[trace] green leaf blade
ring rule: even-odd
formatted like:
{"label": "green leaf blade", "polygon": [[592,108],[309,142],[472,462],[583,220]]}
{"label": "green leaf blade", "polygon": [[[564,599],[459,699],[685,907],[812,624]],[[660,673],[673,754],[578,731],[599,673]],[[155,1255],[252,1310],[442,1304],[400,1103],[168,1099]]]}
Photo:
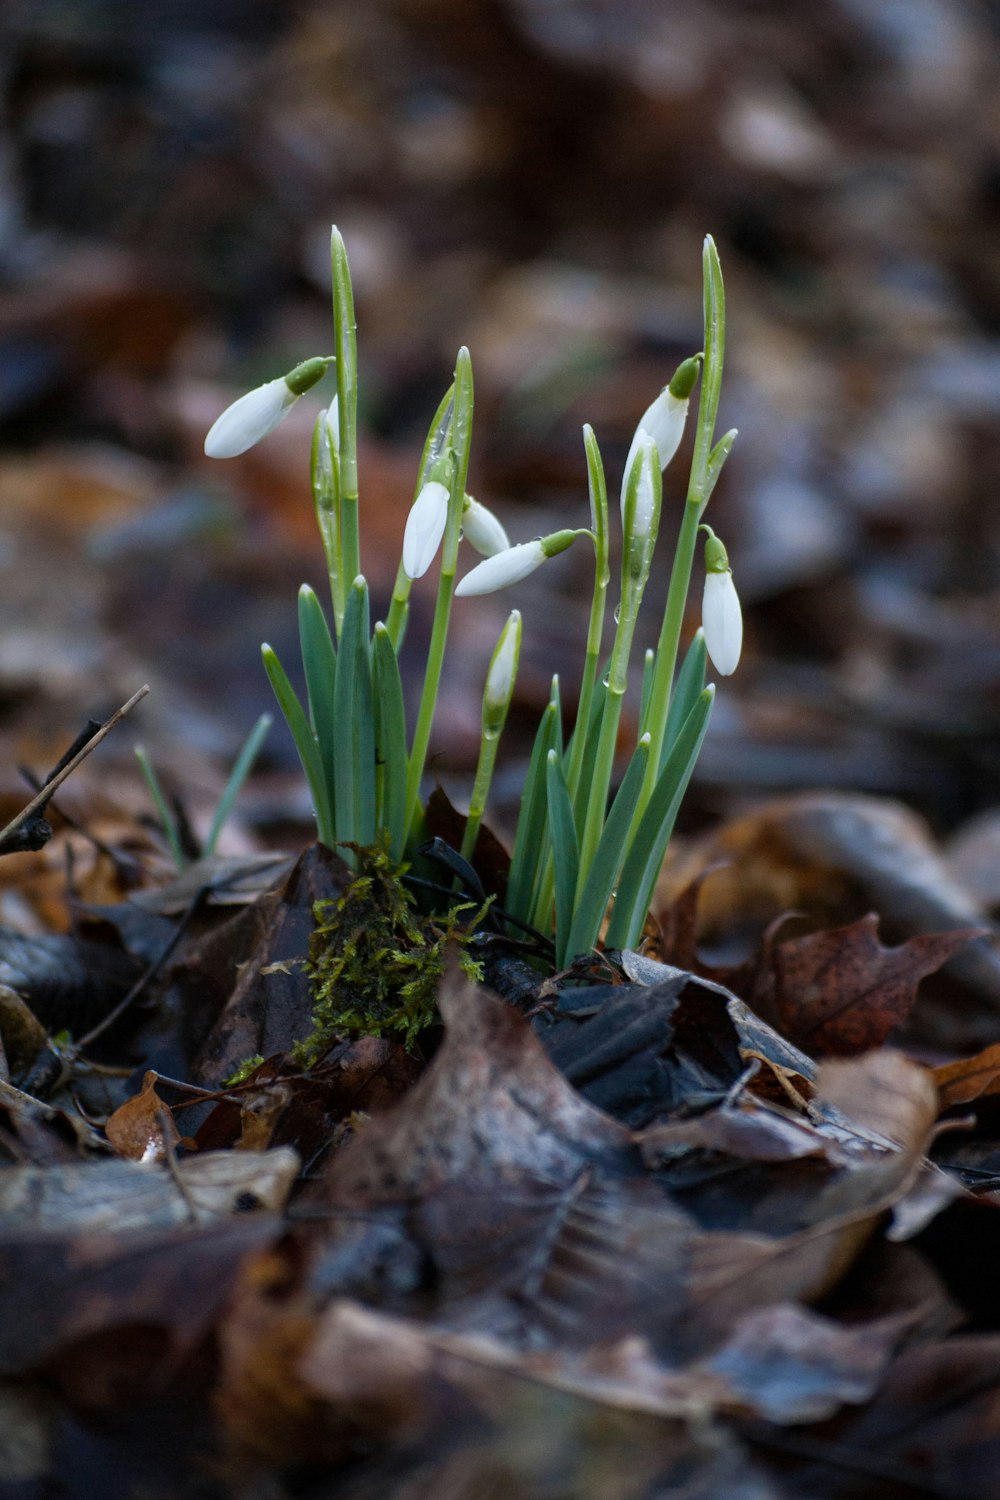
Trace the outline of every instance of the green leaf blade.
{"label": "green leaf blade", "polygon": [[338,657],[334,701],[334,752],[336,831],[337,840],[369,845],[375,840],[375,743],[367,585],[363,577],[357,577],[348,592]]}
{"label": "green leaf blade", "polygon": [[388,834],[390,855],[396,862],[403,857],[406,839],[406,794],[407,750],[404,699],[396,654],[387,626],[379,622],[375,627],[372,648],[372,678],[377,768],[376,784],[377,800],[377,827]]}
{"label": "green leaf blade", "polygon": [[579,849],[572,807],[559,753],[554,747],[547,753],[546,774],[549,809],[549,825],[554,864],[556,923],[556,960],[560,967],[564,963],[573,919],[573,909],[578,875]]}

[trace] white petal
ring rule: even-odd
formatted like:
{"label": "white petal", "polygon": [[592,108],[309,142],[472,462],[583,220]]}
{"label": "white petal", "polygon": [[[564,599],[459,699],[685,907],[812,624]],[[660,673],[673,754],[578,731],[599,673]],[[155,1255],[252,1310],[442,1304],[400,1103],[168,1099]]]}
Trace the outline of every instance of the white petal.
{"label": "white petal", "polygon": [[539,567],[546,557],[541,541],[536,540],[516,545],[487,559],[475,567],[458,583],[454,593],[459,596],[481,595],[492,592],[520,581]]}
{"label": "white petal", "polygon": [[247,393],[232,404],[220,415],[206,436],[204,450],[207,456],[215,458],[235,457],[245,452],[270,433],[281,421],[298,399],[282,376]]}
{"label": "white petal", "polygon": [[432,563],[442,539],[447,521],[449,491],[440,481],[429,481],[422,486],[409,512],[403,538],[403,569],[412,580],[423,576]]}
{"label": "white petal", "polygon": [[622,488],[622,506],[624,507],[625,484],[637,451],[644,434],[652,437],[656,444],[660,459],[661,469],[665,469],[678,450],[683,435],[689,404],[688,399],[679,399],[673,396],[667,386],[647,409],[637,426],[626,460]]}
{"label": "white petal", "polygon": [[462,526],[463,534],[472,547],[483,556],[489,558],[502,551],[508,550],[511,545],[507,534],[502,524],[492,511],[475,500],[470,498],[463,515]]}
{"label": "white petal", "polygon": [[707,651],[717,671],[723,676],[731,675],[738,665],[742,644],[742,617],[740,604],[731,573],[710,572],[706,574],[704,591],[702,620]]}

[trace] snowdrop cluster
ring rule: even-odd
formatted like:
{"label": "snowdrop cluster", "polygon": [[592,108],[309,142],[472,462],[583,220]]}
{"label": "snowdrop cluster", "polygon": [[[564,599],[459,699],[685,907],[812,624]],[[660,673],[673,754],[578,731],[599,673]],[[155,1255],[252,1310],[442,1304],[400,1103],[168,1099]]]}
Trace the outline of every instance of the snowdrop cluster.
{"label": "snowdrop cluster", "polygon": [[[420,840],[420,799],[454,598],[478,597],[519,583],[580,539],[588,539],[595,557],[594,584],[575,723],[566,737],[558,678],[536,735],[513,846],[504,909],[520,928],[529,923],[551,939],[560,964],[593,948],[606,921],[605,945],[627,947],[639,941],[666,845],[706,731],[715,689],[705,685],[706,662],[728,677],[739,663],[743,623],[726,548],[702,518],[737,433],[714,437],[724,353],[725,311],[721,270],[711,238],[703,248],[705,347],[682,364],[640,417],[627,452],[620,488],[621,582],[609,655],[604,638],[611,551],[604,466],[593,429],[583,428],[591,523],[513,544],[495,513],[466,492],[473,413],[473,381],[468,351],[460,349],[452,382],[431,422],[403,532],[401,557],[386,620],[370,627],[368,587],[361,569],[356,434],[357,376],[352,289],[344,242],[334,229],[331,242],[334,295],[334,355],[312,358],[241,397],[221,414],[205,438],[205,453],[214,458],[238,456],[271,433],[301,397],[333,370],[338,390],[315,423],[311,471],[313,498],[329,574],[332,622],[312,589],[300,590],[299,622],[305,680],[303,701],[269,645],[262,648],[266,670],[297,745],[313,797],[320,839],[333,846],[385,841],[395,859],[405,858]],[[515,689],[522,637],[522,616],[515,609],[503,629],[485,675],[481,748],[460,854],[473,860],[500,739]],[[637,741],[613,801],[609,801],[636,622],[651,576],[660,532],[668,523],[676,535],[657,648],[646,655]],[[416,723],[407,729],[398,660],[405,638],[411,591],[437,564],[438,594]],[[698,531],[705,532],[702,625],[677,666]],[[698,381],[701,387],[685,496],[664,500],[664,475],[681,450]],[[458,579],[459,546],[464,539],[483,559]]]}

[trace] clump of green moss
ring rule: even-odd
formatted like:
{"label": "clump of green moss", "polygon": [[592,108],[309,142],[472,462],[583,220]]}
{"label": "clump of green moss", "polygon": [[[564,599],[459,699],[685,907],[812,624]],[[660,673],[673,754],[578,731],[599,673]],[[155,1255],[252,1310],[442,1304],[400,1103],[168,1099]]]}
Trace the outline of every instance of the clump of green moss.
{"label": "clump of green moss", "polygon": [[384,847],[357,848],[359,871],[339,900],[317,902],[308,965],[315,1000],[312,1033],[293,1047],[292,1058],[301,1066],[310,1067],[342,1036],[398,1034],[408,1048],[435,1016],[437,990],[448,948],[454,948],[467,975],[481,980],[481,968],[467,948],[486,908],[459,902],[443,915],[424,916],[400,880],[404,868],[395,864]]}
{"label": "clump of green moss", "polygon": [[256,1054],[245,1059],[230,1076],[223,1080],[222,1088],[232,1088],[246,1081],[257,1068],[265,1061],[261,1054]]}

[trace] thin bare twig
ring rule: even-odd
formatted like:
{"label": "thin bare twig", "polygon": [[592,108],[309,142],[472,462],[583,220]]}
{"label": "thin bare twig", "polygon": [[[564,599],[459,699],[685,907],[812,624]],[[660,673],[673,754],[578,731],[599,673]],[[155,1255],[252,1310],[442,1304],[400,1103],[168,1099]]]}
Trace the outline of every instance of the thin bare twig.
{"label": "thin bare twig", "polygon": [[11,839],[18,829],[30,819],[35,812],[45,807],[56,790],[109,733],[149,692],[149,684],[145,684],[107,720],[81,748],[43,787],[38,793],[0,832],[0,848]]}

